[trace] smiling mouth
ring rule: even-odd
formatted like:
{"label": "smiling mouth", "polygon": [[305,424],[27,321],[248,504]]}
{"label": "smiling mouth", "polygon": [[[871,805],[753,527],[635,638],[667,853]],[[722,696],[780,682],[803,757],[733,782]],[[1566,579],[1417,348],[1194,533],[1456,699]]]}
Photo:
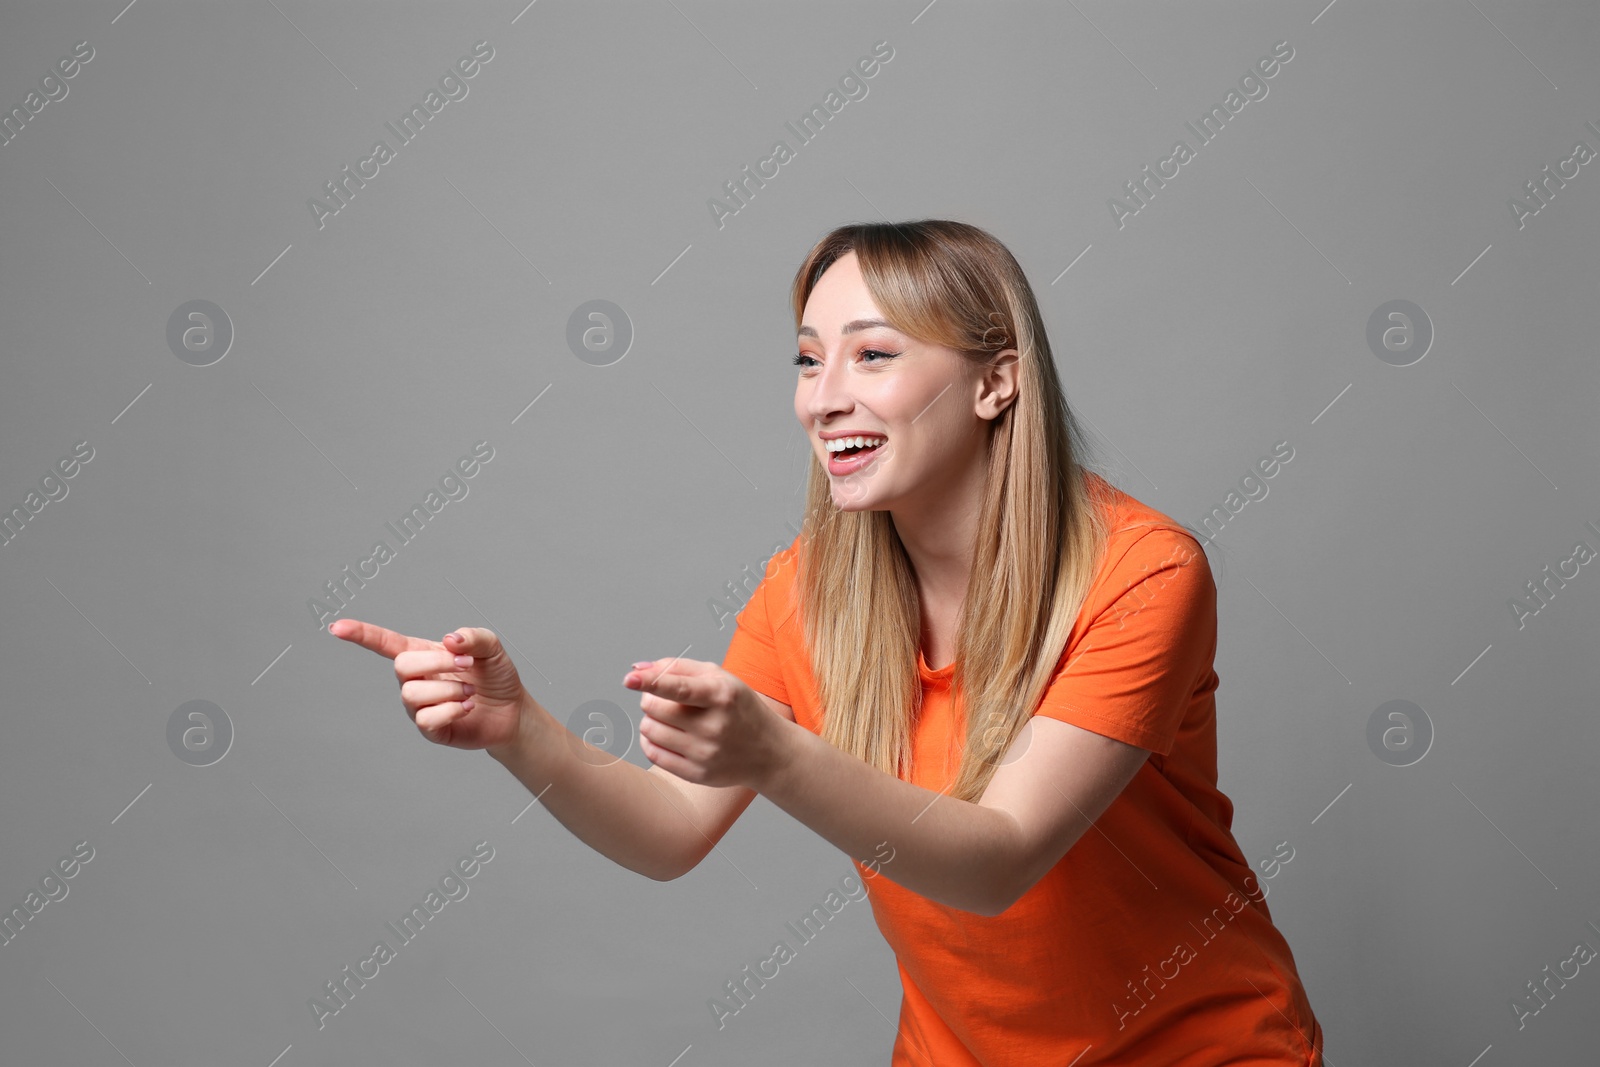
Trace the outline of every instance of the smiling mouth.
{"label": "smiling mouth", "polygon": [[872,451],[881,446],[883,442],[879,441],[865,446],[852,446],[840,451],[828,453],[829,458],[840,459],[850,458],[863,453]]}
{"label": "smiling mouth", "polygon": [[848,475],[865,467],[872,463],[886,441],[878,441],[866,447],[851,447],[838,452],[828,452],[824,468],[832,475]]}

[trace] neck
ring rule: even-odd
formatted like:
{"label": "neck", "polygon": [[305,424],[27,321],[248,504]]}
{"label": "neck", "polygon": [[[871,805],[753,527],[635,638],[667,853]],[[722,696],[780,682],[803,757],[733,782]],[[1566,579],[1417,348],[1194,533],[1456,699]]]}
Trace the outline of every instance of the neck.
{"label": "neck", "polygon": [[902,502],[890,511],[895,529],[910,559],[924,606],[948,613],[958,611],[970,580],[973,558],[973,547],[988,464],[987,449],[979,449],[964,469],[954,472],[952,479],[942,479],[936,495],[931,492],[920,498]]}

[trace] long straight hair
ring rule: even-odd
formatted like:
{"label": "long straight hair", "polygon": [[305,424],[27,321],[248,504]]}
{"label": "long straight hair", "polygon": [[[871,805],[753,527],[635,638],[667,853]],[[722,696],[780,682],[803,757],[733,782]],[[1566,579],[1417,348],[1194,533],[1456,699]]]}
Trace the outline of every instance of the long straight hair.
{"label": "long straight hair", "polygon": [[[957,772],[945,791],[956,799],[978,801],[1010,745],[1042,699],[1102,558],[1109,519],[1078,461],[1088,444],[1066,403],[1034,293],[1016,259],[994,236],[967,223],[932,219],[901,223],[865,223],[840,226],[815,245],[797,271],[791,292],[797,332],[812,288],[832,263],[853,251],[872,299],[889,323],[912,338],[956,350],[980,371],[1004,348],[1018,351],[1019,387],[1013,400],[990,424],[988,469],[973,548],[972,570],[960,612],[952,685],[966,729]],[[922,705],[917,663],[922,611],[914,571],[888,511],[843,511],[833,504],[830,474],[813,455],[797,563],[798,606],[819,691],[825,740],[894,776],[910,778],[913,722]]]}

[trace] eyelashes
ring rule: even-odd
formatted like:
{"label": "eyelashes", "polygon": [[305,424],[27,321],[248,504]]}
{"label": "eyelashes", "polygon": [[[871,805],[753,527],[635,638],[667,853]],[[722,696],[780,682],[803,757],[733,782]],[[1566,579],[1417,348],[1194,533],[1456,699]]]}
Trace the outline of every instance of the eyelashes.
{"label": "eyelashes", "polygon": [[[888,362],[902,353],[889,352],[875,349],[865,349],[860,353],[863,358],[874,355],[883,357],[882,362]],[[791,359],[793,364],[802,368],[816,362],[814,358],[803,354],[798,354]]]}

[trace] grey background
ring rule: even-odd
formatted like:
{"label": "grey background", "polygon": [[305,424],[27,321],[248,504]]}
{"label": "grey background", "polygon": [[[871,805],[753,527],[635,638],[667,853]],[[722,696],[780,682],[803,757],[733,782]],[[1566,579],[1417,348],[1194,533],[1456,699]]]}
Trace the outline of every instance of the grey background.
{"label": "grey background", "polygon": [[[789,280],[810,244],[842,221],[952,217],[984,226],[1014,250],[1038,292],[1070,399],[1096,432],[1094,466],[1135,496],[1195,527],[1282,440],[1295,454],[1207,547],[1220,590],[1219,784],[1236,804],[1234,832],[1252,863],[1287,841],[1295,856],[1266,883],[1336,1065],[1587,1063],[1600,980],[1588,966],[1520,1030],[1510,1003],[1582,941],[1600,947],[1595,838],[1596,576],[1587,565],[1520,627],[1509,601],[1596,533],[1597,165],[1587,165],[1520,229],[1507,203],[1582,140],[1600,150],[1599,8],[1581,3],[1000,4],[462,3],[113,3],[6,4],[0,14],[0,109],[13,109],[83,39],[95,55],[0,153],[4,387],[0,391],[0,511],[13,509],[83,439],[94,456],[0,553],[5,738],[0,753],[0,910],[15,908],[83,840],[94,856],[0,953],[0,1058],[8,1064],[886,1064],[900,997],[894,964],[864,901],[852,904],[719,1033],[706,1004],[851,869],[841,852],[760,797],[698,870],[662,885],[617,867],[576,840],[489,756],[430,745],[406,719],[388,662],[319,631],[307,604],[482,439],[495,456],[342,613],[432,638],[467,623],[503,633],[532,692],[558,715],[603,699],[637,722],[639,697],[619,684],[631,660],[680,654],[719,662],[733,626],[709,606],[793,533],[810,453],[793,414]],[[307,1003],[480,840],[495,850],[469,887],[320,1031]],[[481,39],[495,50],[469,85],[319,230],[307,204]],[[1119,228],[1107,205],[1283,39],[1295,56],[1139,213]],[[1366,344],[1368,317],[1392,299],[1422,307],[1435,334],[1424,359],[1394,367]],[[597,367],[567,346],[568,316],[597,298],[623,308],[635,334],[624,358]],[[222,307],[235,333],[223,359],[194,367],[167,345],[168,318],[192,299]],[[1391,699],[1420,706],[1434,734],[1422,760],[1395,766],[1367,743],[1368,720]],[[222,759],[191,766],[167,742],[173,710],[200,699],[224,710],[234,735]],[[882,39],[895,54],[809,145],[785,131]],[[782,137],[797,156],[719,228],[706,202]]]}

